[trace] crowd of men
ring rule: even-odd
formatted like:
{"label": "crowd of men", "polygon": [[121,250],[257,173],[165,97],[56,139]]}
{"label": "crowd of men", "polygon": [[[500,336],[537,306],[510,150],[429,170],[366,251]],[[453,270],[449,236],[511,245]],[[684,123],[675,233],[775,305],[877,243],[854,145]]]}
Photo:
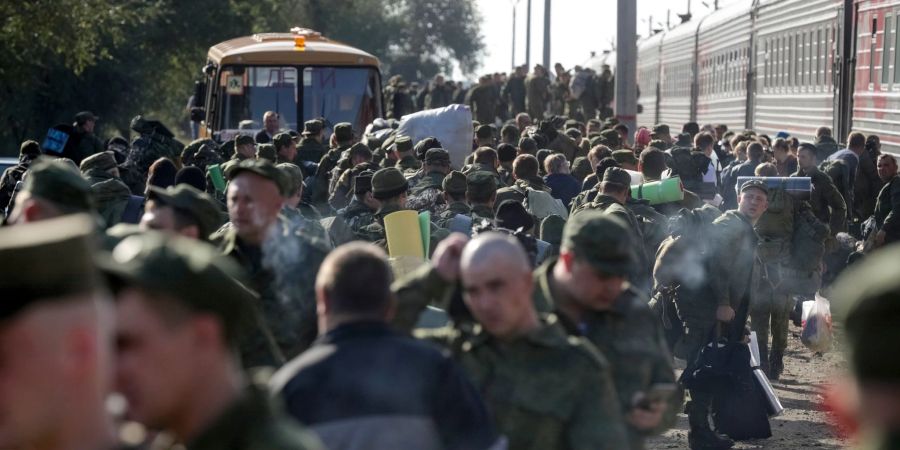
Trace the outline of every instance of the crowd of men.
{"label": "crowd of men", "polygon": [[445,79],[443,74],[435,75],[432,80],[421,85],[415,81],[408,83],[399,74],[390,78],[383,91],[387,113],[385,117],[399,119],[407,114],[423,110],[439,108],[454,104],[465,104],[470,106],[474,117],[482,124],[501,124],[521,113],[527,113],[535,121],[551,115],[563,115],[583,122],[595,118],[606,119],[612,115],[611,104],[614,92],[614,77],[609,66],[604,64],[598,74],[594,69],[575,66],[567,70],[561,63],[555,63],[553,75],[540,64],[535,65],[530,74],[527,66],[520,66],[510,73],[497,73],[481,75],[477,83],[467,86],[463,83]]}
{"label": "crowd of men", "polygon": [[[688,122],[674,137],[666,124],[631,130],[612,119],[579,119],[548,113],[550,82],[543,82],[537,104],[531,101],[532,74],[508,105],[515,118],[494,126],[504,115],[496,102],[482,118],[478,91],[470,91],[478,123],[464,167],[456,167],[436,137],[416,140],[397,134],[388,121],[364,131],[342,122],[327,136],[322,120],[309,120],[301,133],[278,129],[277,115],[267,113],[265,130],[222,143],[207,139],[191,142],[177,156],[154,157],[163,147],[110,140],[107,146],[68,157],[48,156],[34,140],[22,143],[19,164],[3,173],[0,189],[5,226],[0,231],[0,299],[0,447],[23,448],[184,446],[188,448],[471,449],[641,449],[647,438],[672,427],[678,412],[687,412],[692,449],[726,449],[735,443],[711,424],[711,409],[721,391],[694,384],[686,394],[675,375],[674,356],[692,365],[712,338],[745,341],[750,329],[758,333],[762,370],[774,381],[783,375],[789,316],[797,298],[823,293],[842,303],[864,400],[896,398],[897,368],[866,344],[895,337],[897,268],[880,248],[900,239],[900,189],[896,159],[880,152],[878,138],[851,132],[844,149],[822,128],[815,143]],[[388,256],[385,216],[407,210],[431,212],[429,257],[413,271],[401,274]],[[659,204],[640,197],[644,186],[678,176],[684,189],[680,199]],[[860,280],[831,284],[848,263],[878,273],[879,284],[854,290]],[[896,431],[896,405],[881,400],[881,408],[863,415],[864,424]],[[450,101],[437,78],[426,95],[426,108]],[[92,130],[97,117],[85,112],[75,119],[84,130]],[[788,188],[791,177],[810,181],[811,188]],[[501,91],[516,91],[512,76]]]}

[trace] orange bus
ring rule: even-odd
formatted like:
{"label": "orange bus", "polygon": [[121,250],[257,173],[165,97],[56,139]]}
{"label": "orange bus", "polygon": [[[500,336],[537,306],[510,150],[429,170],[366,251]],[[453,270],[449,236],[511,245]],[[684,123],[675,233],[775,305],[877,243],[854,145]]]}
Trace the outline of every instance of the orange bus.
{"label": "orange bus", "polygon": [[288,33],[262,33],[221,42],[209,48],[207,65],[203,68],[204,79],[195,87],[192,115],[193,120],[200,120],[199,135],[224,142],[240,134],[252,135],[263,129],[263,115],[268,111],[278,112],[280,129],[302,131],[304,122],[314,118],[324,118],[327,136],[336,123],[351,122],[356,133],[361,133],[365,126],[384,114],[381,93],[381,76],[378,59],[363,51],[324,37],[319,33],[308,29],[294,28]]}

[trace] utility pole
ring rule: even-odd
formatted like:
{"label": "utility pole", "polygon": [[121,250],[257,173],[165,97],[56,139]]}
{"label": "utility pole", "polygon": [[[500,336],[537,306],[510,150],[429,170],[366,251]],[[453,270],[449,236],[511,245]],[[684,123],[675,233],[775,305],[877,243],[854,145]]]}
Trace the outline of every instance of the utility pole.
{"label": "utility pole", "polygon": [[636,70],[637,48],[637,25],[636,4],[635,0],[618,0],[617,11],[617,31],[615,87],[615,113],[619,122],[625,124],[632,133],[636,128],[637,101]]}
{"label": "utility pole", "polygon": [[532,0],[527,0],[526,27],[526,53],[525,60],[526,70],[529,71],[531,70],[531,64],[530,60],[531,52],[531,31],[532,13],[531,15],[532,7]]}
{"label": "utility pole", "polygon": [[551,30],[551,4],[552,0],[545,0],[544,15],[544,37],[543,60],[544,69],[550,70],[550,44],[551,40],[550,36]]}
{"label": "utility pole", "polygon": [[515,67],[516,36],[516,9],[519,0],[512,0],[512,40],[511,63],[511,68],[514,69]]}

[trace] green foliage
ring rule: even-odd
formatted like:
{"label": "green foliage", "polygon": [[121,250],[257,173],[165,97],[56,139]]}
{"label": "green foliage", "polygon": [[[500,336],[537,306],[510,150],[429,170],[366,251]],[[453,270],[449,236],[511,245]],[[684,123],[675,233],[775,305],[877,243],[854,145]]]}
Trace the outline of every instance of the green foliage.
{"label": "green foliage", "polygon": [[104,136],[129,135],[128,121],[137,114],[160,119],[178,133],[186,134],[187,112],[185,107],[210,46],[225,40],[262,31],[286,31],[296,25],[321,31],[324,35],[368,51],[381,59],[386,74],[401,74],[410,79],[429,77],[440,71],[449,71],[454,60],[466,73],[475,70],[482,47],[479,31],[480,20],[472,0],[305,0],[289,2],[274,0],[30,0],[0,0],[0,155],[16,154],[19,143],[25,139],[41,140],[50,126],[71,121],[75,112],[88,109],[100,116],[99,131]]}

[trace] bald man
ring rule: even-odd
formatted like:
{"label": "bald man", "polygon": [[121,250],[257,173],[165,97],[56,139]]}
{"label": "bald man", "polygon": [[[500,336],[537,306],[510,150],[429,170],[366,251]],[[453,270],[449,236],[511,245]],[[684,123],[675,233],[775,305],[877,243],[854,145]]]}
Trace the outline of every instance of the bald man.
{"label": "bald man", "polygon": [[0,269],[5,273],[17,272],[17,276],[0,277],[0,373],[0,448],[55,449],[95,449],[112,448],[115,442],[112,422],[105,409],[105,400],[111,389],[112,378],[111,353],[112,305],[92,261],[94,222],[87,214],[78,214],[0,230]]}
{"label": "bald man", "polygon": [[522,449],[568,448],[573,449],[619,449],[629,447],[624,420],[620,413],[608,363],[591,344],[580,338],[568,337],[552,315],[540,317],[532,302],[533,284],[530,263],[525,251],[515,238],[501,233],[484,233],[465,245],[465,236],[457,234],[441,244],[447,249],[463,247],[457,271],[462,283],[464,304],[481,327],[446,328],[419,332],[417,336],[440,342],[453,351],[455,359],[464,367],[482,394],[500,431],[509,441],[509,448]]}

